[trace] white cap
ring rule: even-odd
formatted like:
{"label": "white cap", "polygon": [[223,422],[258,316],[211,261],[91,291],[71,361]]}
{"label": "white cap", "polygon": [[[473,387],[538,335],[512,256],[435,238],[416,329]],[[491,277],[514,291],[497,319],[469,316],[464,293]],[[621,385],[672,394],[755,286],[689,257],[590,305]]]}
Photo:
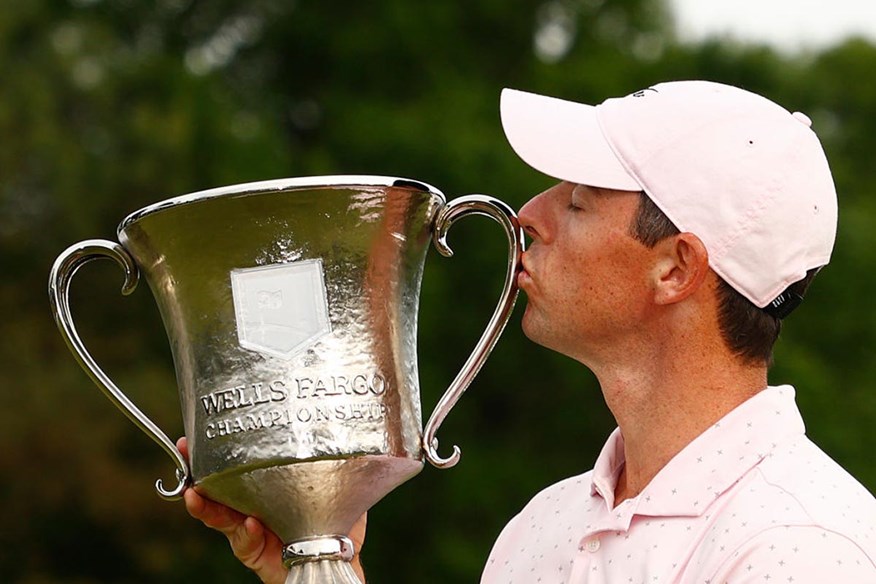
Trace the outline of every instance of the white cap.
{"label": "white cap", "polygon": [[711,268],[735,289],[762,309],[775,300],[791,284],[803,278],[808,270],[828,264],[835,239],[837,219],[836,191],[825,155],[806,115],[790,112],[763,97],[735,87],[704,81],[666,82],[621,98],[611,98],[596,107],[506,88],[501,99],[502,124],[512,148],[531,167],[557,179],[603,188],[644,191],[680,231],[696,234],[705,244]]}

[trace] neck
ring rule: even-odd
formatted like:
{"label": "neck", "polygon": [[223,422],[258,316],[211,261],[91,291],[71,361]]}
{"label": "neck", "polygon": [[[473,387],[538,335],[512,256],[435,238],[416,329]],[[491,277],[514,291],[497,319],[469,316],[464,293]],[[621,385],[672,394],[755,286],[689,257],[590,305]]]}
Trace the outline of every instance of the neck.
{"label": "neck", "polygon": [[651,343],[645,351],[626,351],[635,357],[624,360],[613,359],[609,368],[594,368],[609,407],[616,419],[624,436],[625,464],[615,492],[615,505],[639,494],[662,468],[679,452],[698,436],[736,407],[767,386],[766,365],[747,365],[726,350],[718,338],[718,343],[710,347],[699,346],[695,348]]}

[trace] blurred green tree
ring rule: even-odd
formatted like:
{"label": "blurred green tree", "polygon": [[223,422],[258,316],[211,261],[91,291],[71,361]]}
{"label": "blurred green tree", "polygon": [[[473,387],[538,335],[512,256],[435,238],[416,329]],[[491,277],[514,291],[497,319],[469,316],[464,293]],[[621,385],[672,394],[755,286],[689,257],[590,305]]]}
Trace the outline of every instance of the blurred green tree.
{"label": "blurred green tree", "polygon": [[[486,191],[516,206],[552,182],[523,165],[505,144],[496,110],[503,85],[595,102],[670,78],[703,78],[743,85],[811,115],[832,161],[840,197],[841,225],[834,263],[820,275],[803,310],[790,319],[778,349],[773,381],[795,383],[814,438],[869,486],[876,489],[876,467],[871,463],[876,407],[872,354],[876,314],[866,303],[876,254],[870,154],[873,150],[876,94],[863,80],[876,64],[876,47],[853,40],[820,54],[783,57],[768,49],[712,42],[698,46],[678,45],[666,7],[658,0],[542,0],[415,3],[403,0],[376,3],[201,0],[35,0],[23,3],[0,0],[0,132],[0,253],[4,273],[0,288],[5,317],[0,323],[0,379],[7,399],[0,411],[0,548],[0,572],[8,582],[238,582],[254,580],[230,555],[223,539],[187,518],[181,505],[165,504],[153,494],[150,483],[171,471],[165,456],[100,396],[67,352],[51,321],[44,290],[51,261],[66,246],[83,238],[108,237],[120,219],[143,205],[183,193],[225,184],[281,177],[323,174],[386,174],[416,178],[436,185],[449,196]],[[371,513],[365,564],[372,581],[474,581],[503,523],[541,487],[589,467],[613,424],[593,378],[577,364],[526,342],[514,320],[487,365],[441,431],[444,445],[461,444],[463,461],[449,473],[430,469],[390,495]],[[420,362],[424,409],[429,412],[485,324],[498,290],[505,251],[498,227],[472,218],[451,233],[454,260],[429,255],[421,303]],[[181,433],[173,372],[158,313],[145,289],[121,300],[114,266],[88,266],[74,284],[73,310],[89,348],[123,389],[171,435]]]}

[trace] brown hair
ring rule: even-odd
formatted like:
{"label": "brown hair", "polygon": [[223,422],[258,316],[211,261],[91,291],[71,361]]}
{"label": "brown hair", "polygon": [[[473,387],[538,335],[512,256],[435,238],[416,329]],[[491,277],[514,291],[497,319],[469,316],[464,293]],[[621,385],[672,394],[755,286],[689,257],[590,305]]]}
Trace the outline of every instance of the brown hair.
{"label": "brown hair", "polygon": [[[718,306],[718,322],[722,337],[728,348],[746,363],[772,365],[772,350],[781,330],[782,321],[759,308],[719,277],[716,291]],[[678,229],[644,192],[642,192],[639,205],[630,227],[630,232],[633,237],[648,247],[653,247],[661,240],[679,233]],[[809,270],[803,279],[789,286],[788,290],[802,297],[819,269]]]}

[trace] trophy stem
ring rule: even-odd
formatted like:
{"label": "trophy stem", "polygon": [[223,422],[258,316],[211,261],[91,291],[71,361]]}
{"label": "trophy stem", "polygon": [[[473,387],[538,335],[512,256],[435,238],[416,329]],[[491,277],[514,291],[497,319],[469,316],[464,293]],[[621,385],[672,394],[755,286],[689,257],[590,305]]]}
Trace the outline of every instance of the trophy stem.
{"label": "trophy stem", "polygon": [[342,536],[326,536],[299,540],[285,545],[283,549],[283,562],[289,569],[285,584],[362,584],[350,563],[354,555],[353,544],[349,538]]}

